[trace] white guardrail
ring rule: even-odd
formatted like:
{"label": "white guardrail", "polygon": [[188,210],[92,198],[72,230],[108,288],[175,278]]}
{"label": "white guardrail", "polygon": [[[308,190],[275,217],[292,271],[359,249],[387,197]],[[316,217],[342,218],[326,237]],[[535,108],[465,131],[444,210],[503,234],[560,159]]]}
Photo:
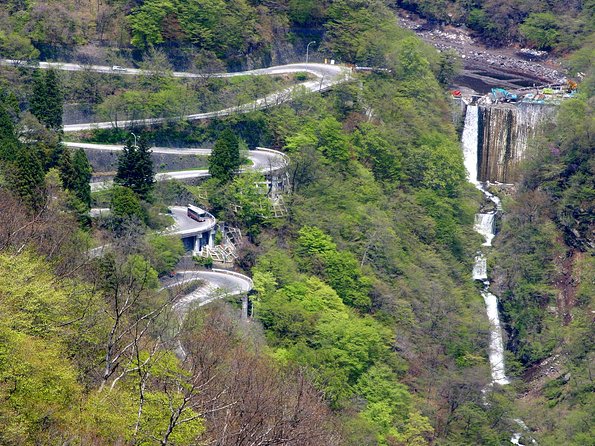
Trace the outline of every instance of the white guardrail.
{"label": "white guardrail", "polygon": [[249,285],[249,291],[253,289],[253,280],[249,277],[243,274],[235,272],[236,271],[226,270],[217,268],[213,268],[207,271],[211,271],[236,277],[237,277],[246,281]]}

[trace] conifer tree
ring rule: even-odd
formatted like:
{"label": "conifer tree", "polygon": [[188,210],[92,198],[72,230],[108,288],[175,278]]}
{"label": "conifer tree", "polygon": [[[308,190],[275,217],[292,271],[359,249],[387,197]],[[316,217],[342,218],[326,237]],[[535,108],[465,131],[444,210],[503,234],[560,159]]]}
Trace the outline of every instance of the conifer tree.
{"label": "conifer tree", "polygon": [[118,159],[118,168],[116,176],[114,180],[117,184],[130,188],[142,198],[147,200],[154,186],[154,177],[153,162],[151,156],[151,152],[146,142],[141,137],[139,146],[134,146],[129,139]]}
{"label": "conifer tree", "polygon": [[28,207],[33,211],[37,211],[42,208],[45,202],[45,174],[39,153],[28,147],[21,146],[17,151],[14,162],[10,163],[8,171],[8,186],[22,201]]}
{"label": "conifer tree", "polygon": [[45,74],[38,70],[34,73],[33,90],[30,102],[30,112],[42,123],[49,129],[60,132],[62,128],[63,100],[63,93],[62,93],[58,76],[55,70],[48,70]]}
{"label": "conifer tree", "polygon": [[0,104],[0,161],[6,161],[13,160],[16,154],[16,150],[19,144],[14,132],[14,128],[12,120],[9,114],[4,107],[3,104]]}
{"label": "conifer tree", "polygon": [[91,205],[91,195],[90,182],[92,174],[92,169],[84,150],[79,148],[74,154],[73,159],[73,166],[75,173],[75,194],[89,209]]}
{"label": "conifer tree", "polygon": [[85,153],[83,149],[78,149],[73,155],[71,151],[68,147],[64,147],[60,157],[59,166],[60,177],[64,188],[72,192],[77,199],[88,209],[91,204],[91,198],[90,183],[92,170]]}
{"label": "conifer tree", "polygon": [[63,102],[63,94],[61,90],[60,82],[56,70],[48,70],[45,77],[46,101],[46,118],[45,123],[47,127],[57,132],[61,132],[62,128]]}
{"label": "conifer tree", "polygon": [[29,100],[29,110],[40,122],[45,123],[44,119],[42,119],[43,114],[44,116],[45,104],[46,91],[45,84],[45,76],[41,70],[35,70],[33,73],[33,79],[32,94]]}
{"label": "conifer tree", "polygon": [[59,162],[59,166],[60,176],[64,188],[74,192],[76,189],[76,173],[74,168],[71,154],[71,150],[66,146],[62,151]]}
{"label": "conifer tree", "polygon": [[144,139],[140,139],[139,145],[137,149],[138,150],[136,171],[138,176],[139,186],[138,192],[141,197],[146,199],[153,189],[155,180],[155,176],[153,166],[152,153],[148,145]]}
{"label": "conifer tree", "polygon": [[215,143],[211,156],[209,158],[209,172],[213,178],[217,179],[222,183],[226,183],[232,180],[234,176],[239,170],[241,163],[239,144],[238,140],[231,130],[225,129]]}
{"label": "conifer tree", "polygon": [[130,178],[135,168],[136,164],[137,152],[135,146],[132,145],[132,141],[128,140],[118,156],[118,164],[117,171],[114,182],[123,186],[128,187],[131,182]]}
{"label": "conifer tree", "polygon": [[4,107],[10,116],[14,123],[17,121],[20,113],[19,101],[15,95],[12,91],[0,88],[0,103],[2,103]]}

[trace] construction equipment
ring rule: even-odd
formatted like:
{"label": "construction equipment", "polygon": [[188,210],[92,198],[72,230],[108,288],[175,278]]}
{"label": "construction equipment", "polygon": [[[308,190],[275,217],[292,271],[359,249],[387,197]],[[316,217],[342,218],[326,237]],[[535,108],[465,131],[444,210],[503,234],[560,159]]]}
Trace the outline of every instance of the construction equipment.
{"label": "construction equipment", "polygon": [[492,87],[491,92],[494,102],[516,102],[518,99],[517,95],[506,90],[502,88],[493,88]]}

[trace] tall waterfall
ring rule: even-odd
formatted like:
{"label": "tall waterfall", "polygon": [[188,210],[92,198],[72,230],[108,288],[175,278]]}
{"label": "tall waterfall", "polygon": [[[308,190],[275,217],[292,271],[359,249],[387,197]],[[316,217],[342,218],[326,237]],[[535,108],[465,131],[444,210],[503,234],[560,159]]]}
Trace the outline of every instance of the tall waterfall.
{"label": "tall waterfall", "polygon": [[504,351],[501,327],[498,310],[498,298],[487,290],[489,284],[484,281],[484,289],[482,292],[482,296],[486,305],[486,309],[491,328],[490,333],[490,340],[489,359],[491,367],[492,381],[497,384],[504,385],[509,384],[509,380],[506,376],[505,372]]}
{"label": "tall waterfall", "polygon": [[[485,190],[483,186],[478,180],[479,115],[477,106],[468,105],[462,139],[465,166],[468,176],[468,180],[484,193],[486,197],[496,205],[496,210],[486,213],[478,213],[475,217],[475,230],[483,236],[485,240],[483,246],[490,246],[495,234],[494,221],[495,215],[500,208],[500,200],[492,194]],[[498,311],[498,300],[496,296],[489,292],[489,283],[487,279],[487,264],[484,252],[479,252],[475,258],[475,262],[473,270],[473,279],[482,281],[483,287],[482,296],[486,305],[486,309],[490,326],[490,338],[489,359],[491,368],[492,382],[502,385],[508,384],[509,381],[505,374],[504,351],[502,337],[502,331]]]}
{"label": "tall waterfall", "polygon": [[478,179],[478,106],[468,105],[465,117],[465,121],[462,136],[462,141],[464,157],[464,163],[468,176],[469,183],[478,184],[477,177]]}
{"label": "tall waterfall", "polygon": [[[500,181],[507,182],[511,179],[503,174],[512,171],[506,163],[504,158],[509,157],[508,161],[519,158],[526,147],[529,134],[534,131],[538,119],[543,119],[543,109],[522,110],[518,112],[521,116],[522,128],[513,129],[514,122],[510,119],[506,128],[501,130],[516,134],[514,157],[510,157],[511,151],[511,137],[499,142],[503,145],[497,145],[498,141],[485,141],[486,128],[482,123],[485,119],[485,111],[480,111],[478,106],[467,105],[462,141],[464,157],[464,164],[467,171],[469,182],[473,183],[484,195],[490,201],[495,204],[495,210],[485,213],[479,213],[475,215],[475,230],[483,236],[485,240],[482,246],[490,247],[495,234],[495,216],[502,209],[500,199],[484,188],[482,181]],[[473,279],[481,281],[484,287],[481,293],[486,306],[486,310],[490,326],[490,341],[488,354],[491,370],[492,384],[506,385],[510,383],[505,372],[504,350],[501,325],[499,317],[497,296],[489,292],[486,255],[482,250],[476,254],[473,270]],[[512,434],[510,442],[515,445],[522,445],[521,440],[524,434],[530,431],[522,420],[516,418],[512,420],[518,425],[518,430]],[[497,154],[504,154],[503,162],[496,164],[497,169],[490,173],[488,168],[490,151]],[[536,440],[529,436],[532,445],[537,445]]]}

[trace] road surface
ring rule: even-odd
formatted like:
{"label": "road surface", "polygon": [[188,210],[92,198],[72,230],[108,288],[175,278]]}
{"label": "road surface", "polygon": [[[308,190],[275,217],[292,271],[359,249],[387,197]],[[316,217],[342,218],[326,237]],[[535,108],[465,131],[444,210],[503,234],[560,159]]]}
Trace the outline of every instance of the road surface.
{"label": "road surface", "polygon": [[[297,63],[275,66],[273,67],[237,72],[201,73],[183,72],[172,72],[173,77],[182,78],[226,78],[242,76],[275,75],[279,75],[303,72],[307,72],[317,77],[325,76],[330,77],[336,76],[343,68],[337,65],[310,63]],[[134,76],[143,75],[152,75],[154,72],[150,70],[145,70],[126,67],[119,67],[114,70],[114,66],[94,65],[87,65],[70,63],[52,62],[29,62],[20,60],[6,59],[0,59],[0,65],[11,66],[16,66],[46,69],[55,69],[65,71],[88,71],[106,74],[117,75],[130,75]]]}
{"label": "road surface", "polygon": [[[248,151],[248,157],[252,163],[249,169],[260,171],[278,170],[286,167],[288,163],[286,155],[281,152],[261,147]],[[151,149],[152,153],[179,155],[191,155],[208,156],[212,153],[212,149],[182,148],[175,148],[153,147]],[[123,145],[85,143],[75,142],[63,142],[64,145],[73,148],[81,148],[91,150],[107,151],[114,152],[123,150]],[[187,171],[177,171],[180,172],[207,172],[209,171],[189,170]],[[175,172],[162,174],[167,175],[175,174]],[[194,176],[206,176],[203,174],[197,174]]]}
{"label": "road surface", "polygon": [[[241,170],[243,171],[252,170],[265,173],[282,169],[288,166],[288,159],[286,155],[281,152],[266,148],[258,147],[257,149],[248,151],[248,157],[252,163],[250,167]],[[209,173],[208,170],[202,169],[163,172],[155,175],[156,181],[162,181],[172,179],[186,179],[208,177]],[[213,150],[209,149],[179,148],[170,148],[156,147],[151,149],[155,153],[182,155],[196,155],[209,156]],[[89,150],[114,151],[123,151],[123,145],[113,145],[71,142],[64,142],[63,144],[72,148],[81,148]],[[106,181],[91,182],[91,190],[96,191],[111,187],[113,180]]]}
{"label": "road surface", "polygon": [[[349,68],[337,65],[314,63],[296,63],[240,72],[226,73],[201,74],[185,72],[174,72],[172,76],[182,78],[213,77],[227,78],[241,76],[278,75],[305,72],[312,74],[317,79],[304,82],[271,94],[246,104],[217,111],[194,114],[170,118],[157,118],[141,120],[128,120],[116,122],[101,122],[65,125],[63,129],[64,133],[96,129],[107,129],[115,127],[128,127],[134,125],[149,125],[172,121],[176,119],[195,120],[200,120],[226,116],[235,113],[244,113],[254,110],[262,109],[281,104],[290,100],[293,93],[302,89],[313,92],[318,91],[324,91],[339,83],[349,80],[351,71]],[[0,59],[0,65],[25,66],[46,69],[52,68],[67,71],[81,71],[85,70],[114,75],[139,75],[150,74],[150,71],[128,68],[123,68],[116,70],[109,66],[90,65],[50,62],[40,62],[36,65],[23,61],[7,59]]]}
{"label": "road surface", "polygon": [[173,235],[181,235],[190,236],[202,233],[213,228],[216,223],[216,219],[211,214],[207,214],[204,222],[199,222],[187,216],[187,207],[183,206],[171,206],[169,209],[175,221],[174,225],[171,228],[167,230],[167,233]]}
{"label": "road surface", "polygon": [[[115,127],[128,127],[134,125],[147,125],[163,123],[178,119],[184,119],[189,121],[207,119],[226,116],[235,113],[245,113],[251,111],[281,104],[290,100],[293,93],[302,89],[313,92],[326,90],[334,85],[349,80],[351,72],[349,68],[336,65],[313,63],[297,63],[241,72],[205,74],[174,72],[174,77],[185,77],[189,78],[209,76],[222,78],[240,76],[277,75],[305,72],[312,74],[317,79],[304,82],[284,89],[243,105],[212,112],[194,114],[171,118],[157,118],[141,120],[128,120],[116,122],[100,122],[66,125],[62,128],[65,133],[96,129],[107,129]],[[135,75],[148,74],[151,72],[131,68],[115,71],[112,67],[91,65],[87,66],[77,64],[63,63],[40,62],[38,67],[44,69],[51,68],[68,71],[76,71],[89,70],[102,73]],[[7,65],[35,66],[22,61],[2,59],[0,64]]]}
{"label": "road surface", "polygon": [[216,269],[205,271],[181,271],[176,273],[175,282],[165,288],[170,288],[176,286],[195,281],[203,281],[204,284],[190,293],[184,296],[175,304],[174,309],[181,315],[185,314],[191,304],[202,306],[207,304],[215,300],[229,296],[239,295],[247,293],[252,289],[253,285],[252,280],[247,276],[237,273],[229,271]]}

